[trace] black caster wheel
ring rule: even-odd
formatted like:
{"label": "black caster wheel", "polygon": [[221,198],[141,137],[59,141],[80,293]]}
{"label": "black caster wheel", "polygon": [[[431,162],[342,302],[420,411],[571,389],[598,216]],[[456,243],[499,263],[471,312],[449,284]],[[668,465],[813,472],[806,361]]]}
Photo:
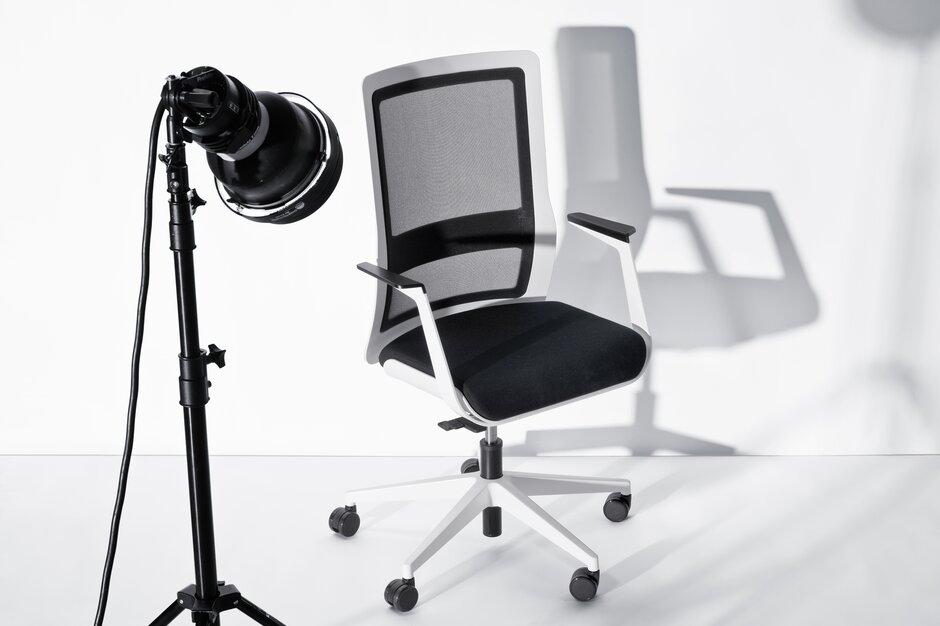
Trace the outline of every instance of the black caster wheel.
{"label": "black caster wheel", "polygon": [[464,461],[461,465],[460,470],[462,474],[471,473],[480,471],[479,461],[475,458],[471,458]]}
{"label": "black caster wheel", "polygon": [[414,608],[418,600],[418,592],[414,584],[414,578],[409,579],[397,579],[393,580],[387,585],[384,595],[386,602],[398,612],[407,612]]}
{"label": "black caster wheel", "polygon": [[607,519],[614,522],[621,522],[627,519],[631,507],[632,499],[632,494],[624,495],[618,492],[614,492],[608,496],[603,507],[604,514]]}
{"label": "black caster wheel", "polygon": [[592,571],[585,567],[576,570],[572,576],[569,586],[569,590],[572,596],[579,601],[586,602],[591,600],[596,596],[600,575],[599,571]]}
{"label": "black caster wheel", "polygon": [[360,526],[360,518],[356,511],[356,505],[348,506],[336,508],[331,514],[329,518],[329,526],[332,531],[346,537],[351,537],[356,534]]}

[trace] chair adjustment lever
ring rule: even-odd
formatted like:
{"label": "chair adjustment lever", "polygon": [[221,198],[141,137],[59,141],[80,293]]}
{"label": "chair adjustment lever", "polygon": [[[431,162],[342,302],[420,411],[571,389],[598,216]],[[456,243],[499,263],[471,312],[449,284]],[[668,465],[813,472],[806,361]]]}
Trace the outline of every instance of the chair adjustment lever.
{"label": "chair adjustment lever", "polygon": [[455,418],[455,419],[439,422],[438,426],[444,430],[449,431],[464,428],[472,432],[477,433],[485,431],[485,427],[475,423],[465,418]]}

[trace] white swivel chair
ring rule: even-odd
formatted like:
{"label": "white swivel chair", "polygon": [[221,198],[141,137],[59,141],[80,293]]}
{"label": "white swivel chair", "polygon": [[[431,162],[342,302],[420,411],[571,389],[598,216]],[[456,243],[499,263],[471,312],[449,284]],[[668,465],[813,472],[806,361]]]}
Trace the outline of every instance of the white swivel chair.
{"label": "white swivel chair", "polygon": [[401,576],[387,586],[384,599],[398,611],[409,611],[417,601],[414,572],[481,512],[484,536],[500,535],[502,509],[572,555],[582,565],[570,579],[569,590],[575,598],[586,601],[595,597],[600,571],[598,556],[530,498],[542,495],[610,492],[602,512],[615,523],[626,519],[631,505],[630,481],[620,478],[584,478],[503,471],[498,427],[566,403],[626,385],[641,376],[649,359],[650,343],[629,243],[632,227],[578,212],[568,216],[568,221],[619,252],[623,271],[623,285],[596,285],[597,289],[625,289],[631,323],[622,325],[546,297],[555,255],[555,222],[547,191],[538,57],[531,52],[515,51],[440,58],[391,68],[365,78],[364,89],[379,236],[377,265],[362,263],[358,268],[378,279],[377,306],[366,360],[381,363],[387,373],[441,398],[456,416],[439,426],[485,433],[478,458],[466,461],[459,475],[348,492],[345,505],[330,514],[331,530],[349,538],[360,528],[357,507],[361,502],[454,498],[458,502],[403,564]]}

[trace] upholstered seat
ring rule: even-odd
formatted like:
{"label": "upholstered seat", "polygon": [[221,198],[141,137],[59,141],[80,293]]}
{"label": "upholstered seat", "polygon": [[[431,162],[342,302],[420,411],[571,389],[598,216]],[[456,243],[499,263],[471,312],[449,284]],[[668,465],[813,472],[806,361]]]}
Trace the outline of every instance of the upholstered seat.
{"label": "upholstered seat", "polygon": [[[455,385],[478,414],[490,420],[500,420],[543,408],[626,382],[639,375],[646,360],[646,345],[641,335],[632,329],[560,302],[542,301],[491,306],[446,316],[437,320],[438,329]],[[391,342],[379,354],[380,363],[393,359],[433,376],[432,366],[423,332],[420,326]]]}

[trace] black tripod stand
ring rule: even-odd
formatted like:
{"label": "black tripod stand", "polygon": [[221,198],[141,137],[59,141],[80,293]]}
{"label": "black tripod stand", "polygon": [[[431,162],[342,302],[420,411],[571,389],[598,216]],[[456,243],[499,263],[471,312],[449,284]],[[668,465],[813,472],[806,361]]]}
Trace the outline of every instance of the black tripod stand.
{"label": "black tripod stand", "polygon": [[242,596],[235,586],[218,581],[215,550],[205,406],[209,399],[208,391],[207,364],[224,367],[224,351],[210,344],[208,352],[200,348],[197,314],[193,253],[195,248],[193,210],[204,202],[189,187],[181,114],[172,99],[174,77],[170,77],[165,93],[167,116],[167,154],[160,159],[166,164],[169,197],[171,249],[174,253],[180,340],[180,402],[184,412],[188,476],[195,568],[195,583],[178,592],[176,599],[149,626],[166,626],[185,610],[191,611],[193,622],[199,626],[218,626],[222,611],[237,609],[258,623],[267,626],[285,625]]}

